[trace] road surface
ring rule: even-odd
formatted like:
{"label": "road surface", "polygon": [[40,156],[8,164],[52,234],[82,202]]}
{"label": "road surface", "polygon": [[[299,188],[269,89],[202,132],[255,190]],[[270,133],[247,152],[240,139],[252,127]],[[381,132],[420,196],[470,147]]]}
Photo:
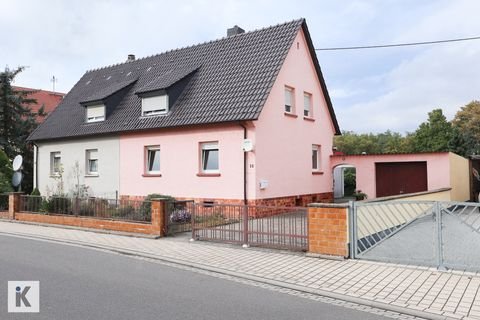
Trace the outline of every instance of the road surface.
{"label": "road surface", "polygon": [[[0,319],[67,319],[71,320],[132,319],[223,319],[352,319],[387,319],[381,316],[253,286],[113,253],[49,242],[0,235]],[[7,284],[8,280],[40,280],[40,314],[7,314]]]}

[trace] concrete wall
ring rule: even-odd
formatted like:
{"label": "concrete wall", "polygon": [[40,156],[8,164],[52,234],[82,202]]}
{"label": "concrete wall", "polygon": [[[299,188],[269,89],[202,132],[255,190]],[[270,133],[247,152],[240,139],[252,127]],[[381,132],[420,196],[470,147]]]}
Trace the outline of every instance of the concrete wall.
{"label": "concrete wall", "polygon": [[[310,194],[332,192],[333,179],[329,164],[329,157],[332,152],[332,144],[334,129],[324,96],[302,31],[296,37],[276,80],[259,119],[255,124],[256,145],[255,150],[256,183],[255,190],[257,199],[270,198],[291,195]],[[295,103],[296,109],[294,116],[284,114],[284,86],[294,87],[295,91]],[[321,172],[317,174],[312,174],[312,144],[321,145]],[[312,94],[313,114],[311,118],[304,118],[303,113],[304,104],[303,98],[304,91]],[[268,181],[268,187],[262,190],[259,186],[262,179]]]}
{"label": "concrete wall", "polygon": [[[243,199],[243,128],[237,124],[220,126],[174,129],[166,129],[141,133],[121,135],[120,140],[120,191],[121,195],[140,196],[156,193],[177,197],[192,198]],[[199,176],[200,170],[200,142],[218,141],[219,147],[219,175],[205,176]],[[160,175],[154,176],[145,175],[145,167],[144,150],[146,146],[160,145]]]}
{"label": "concrete wall", "polygon": [[450,185],[452,189],[451,192],[451,200],[456,201],[468,201],[470,198],[470,173],[469,160],[453,153],[449,153],[450,167]]}
{"label": "concrete wall", "polygon": [[[63,177],[64,192],[70,193],[74,190],[77,183],[77,176],[75,173],[75,163],[78,162],[80,171],[78,176],[80,184],[84,184],[89,187],[89,195],[108,197],[115,198],[115,191],[119,190],[119,140],[117,137],[93,138],[89,138],[70,140],[63,140],[48,142],[38,142],[38,157],[37,161],[38,169],[38,186],[42,195],[51,195],[58,192],[58,178],[56,179],[50,175],[50,152],[61,152],[61,162],[64,170]],[[98,149],[98,176],[86,176],[86,149]]]}
{"label": "concrete wall", "polygon": [[[353,165],[356,169],[356,181],[357,189],[367,194],[369,199],[376,198],[375,164],[386,162],[402,162],[427,161],[427,184],[428,190],[433,190],[451,187],[450,170],[451,158],[448,152],[441,153],[398,154],[366,155],[336,155],[331,157],[331,170],[337,166],[346,164]],[[467,186],[468,188],[468,179]]]}

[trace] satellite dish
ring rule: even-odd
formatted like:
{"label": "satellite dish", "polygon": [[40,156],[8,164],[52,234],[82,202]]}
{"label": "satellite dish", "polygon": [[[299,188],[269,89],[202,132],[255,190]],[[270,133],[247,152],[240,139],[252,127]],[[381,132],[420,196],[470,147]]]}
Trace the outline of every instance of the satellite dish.
{"label": "satellite dish", "polygon": [[13,170],[16,171],[20,170],[22,166],[23,162],[23,157],[20,155],[18,155],[14,158],[13,163]]}
{"label": "satellite dish", "polygon": [[23,178],[23,174],[21,172],[15,171],[12,177],[12,185],[15,187],[19,187],[21,183]]}

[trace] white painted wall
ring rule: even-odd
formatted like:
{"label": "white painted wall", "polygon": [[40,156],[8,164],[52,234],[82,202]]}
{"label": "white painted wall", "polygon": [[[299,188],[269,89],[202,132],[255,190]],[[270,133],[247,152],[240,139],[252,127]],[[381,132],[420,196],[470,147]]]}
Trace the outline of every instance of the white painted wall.
{"label": "white painted wall", "polygon": [[[115,198],[115,193],[119,188],[119,141],[118,137],[110,137],[106,138],[92,138],[73,140],[65,140],[50,142],[41,142],[37,143],[38,149],[38,177],[37,177],[39,189],[42,195],[51,195],[58,187],[58,180],[50,176],[50,152],[61,152],[61,162],[64,170],[63,177],[64,191],[69,192],[73,191],[77,182],[77,178],[74,172],[75,164],[78,160],[80,171],[79,179],[81,184],[86,184],[89,188],[89,195],[94,196],[99,196],[111,198]],[[86,149],[98,149],[98,176],[86,176]]]}

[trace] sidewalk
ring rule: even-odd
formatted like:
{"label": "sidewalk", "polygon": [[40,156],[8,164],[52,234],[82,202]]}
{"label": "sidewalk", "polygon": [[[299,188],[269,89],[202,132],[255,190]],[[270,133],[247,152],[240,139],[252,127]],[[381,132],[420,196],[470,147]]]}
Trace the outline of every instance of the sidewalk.
{"label": "sidewalk", "polygon": [[217,245],[205,242],[189,242],[187,238],[165,238],[157,240],[91,232],[79,230],[40,226],[0,221],[0,234],[9,234],[39,238],[105,249],[152,258],[265,283],[286,288],[329,297],[369,306],[431,319],[480,319],[480,274],[457,272],[439,272],[435,270],[421,267],[411,267],[355,260],[338,261],[306,257],[302,254],[250,248],[244,249],[239,246]]}

